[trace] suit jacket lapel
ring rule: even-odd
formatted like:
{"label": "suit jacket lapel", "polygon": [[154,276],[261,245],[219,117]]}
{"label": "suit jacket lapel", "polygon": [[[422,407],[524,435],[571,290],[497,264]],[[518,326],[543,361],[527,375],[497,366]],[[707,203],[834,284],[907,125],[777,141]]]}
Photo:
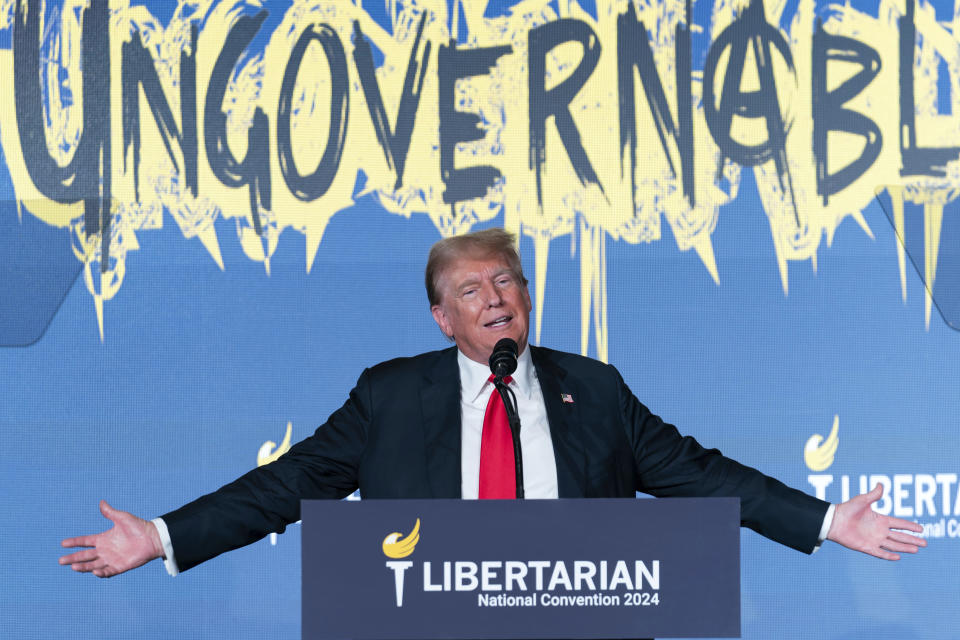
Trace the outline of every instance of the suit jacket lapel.
{"label": "suit jacket lapel", "polygon": [[424,370],[424,379],[420,397],[422,411],[427,470],[430,487],[434,498],[461,498],[461,398],[459,372],[456,347],[439,352],[436,361],[428,363]]}
{"label": "suit jacket lapel", "polygon": [[580,405],[575,402],[563,402],[563,394],[568,394],[573,398],[577,398],[579,390],[572,378],[567,376],[567,372],[551,359],[548,351],[535,347],[531,347],[531,354],[544,399],[554,450],[557,472],[559,498],[573,498],[584,497],[586,483],[585,456],[582,441],[582,422],[580,418]]}

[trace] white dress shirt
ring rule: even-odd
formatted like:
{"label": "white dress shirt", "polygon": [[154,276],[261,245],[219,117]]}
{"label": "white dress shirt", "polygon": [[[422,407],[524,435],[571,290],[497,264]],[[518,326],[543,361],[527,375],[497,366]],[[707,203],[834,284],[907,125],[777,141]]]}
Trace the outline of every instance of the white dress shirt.
{"label": "white dress shirt", "polygon": [[[528,347],[518,358],[518,365],[509,385],[516,395],[521,424],[520,436],[523,461],[524,494],[526,498],[558,498],[557,471],[545,404]],[[461,483],[463,499],[478,499],[481,440],[484,415],[491,393],[495,392],[493,383],[489,382],[490,368],[486,365],[471,360],[458,350],[458,362],[461,386]]]}

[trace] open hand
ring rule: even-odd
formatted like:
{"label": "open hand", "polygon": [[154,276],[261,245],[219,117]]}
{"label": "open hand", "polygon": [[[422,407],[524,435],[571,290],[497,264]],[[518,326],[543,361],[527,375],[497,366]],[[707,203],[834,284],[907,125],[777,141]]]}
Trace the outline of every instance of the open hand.
{"label": "open hand", "polygon": [[857,496],[837,506],[827,539],[832,540],[848,548],[888,560],[900,560],[900,553],[914,553],[928,544],[925,539],[898,530],[903,530],[921,533],[923,529],[919,524],[898,518],[882,515],[872,510],[871,505],[882,497],[882,484],[877,484],[871,492]]}
{"label": "open hand", "polygon": [[113,509],[104,499],[99,504],[102,515],[112,521],[114,526],[110,529],[101,533],[64,539],[61,543],[64,548],[83,547],[87,548],[59,558],[60,565],[70,565],[73,570],[81,572],[90,572],[99,578],[110,577],[140,566],[158,557],[163,557],[162,543],[154,524],[127,512]]}

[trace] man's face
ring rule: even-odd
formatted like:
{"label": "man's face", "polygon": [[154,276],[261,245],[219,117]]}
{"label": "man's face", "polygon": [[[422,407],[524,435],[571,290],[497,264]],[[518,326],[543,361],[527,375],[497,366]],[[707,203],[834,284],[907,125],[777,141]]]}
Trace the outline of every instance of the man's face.
{"label": "man's face", "polygon": [[472,360],[486,364],[497,341],[505,337],[515,339],[522,353],[527,343],[529,316],[532,307],[527,287],[519,280],[502,257],[492,256],[485,258],[464,257],[453,263],[440,274],[437,287],[442,300],[431,308],[436,323],[446,335],[454,339],[459,349]]}

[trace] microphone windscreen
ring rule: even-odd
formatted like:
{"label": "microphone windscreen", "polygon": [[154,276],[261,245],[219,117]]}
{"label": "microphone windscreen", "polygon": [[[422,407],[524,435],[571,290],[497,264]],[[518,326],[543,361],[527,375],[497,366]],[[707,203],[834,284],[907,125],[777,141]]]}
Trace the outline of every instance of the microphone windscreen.
{"label": "microphone windscreen", "polygon": [[512,338],[501,338],[496,344],[490,357],[489,363],[491,371],[496,377],[503,377],[511,374],[517,369],[518,345]]}

